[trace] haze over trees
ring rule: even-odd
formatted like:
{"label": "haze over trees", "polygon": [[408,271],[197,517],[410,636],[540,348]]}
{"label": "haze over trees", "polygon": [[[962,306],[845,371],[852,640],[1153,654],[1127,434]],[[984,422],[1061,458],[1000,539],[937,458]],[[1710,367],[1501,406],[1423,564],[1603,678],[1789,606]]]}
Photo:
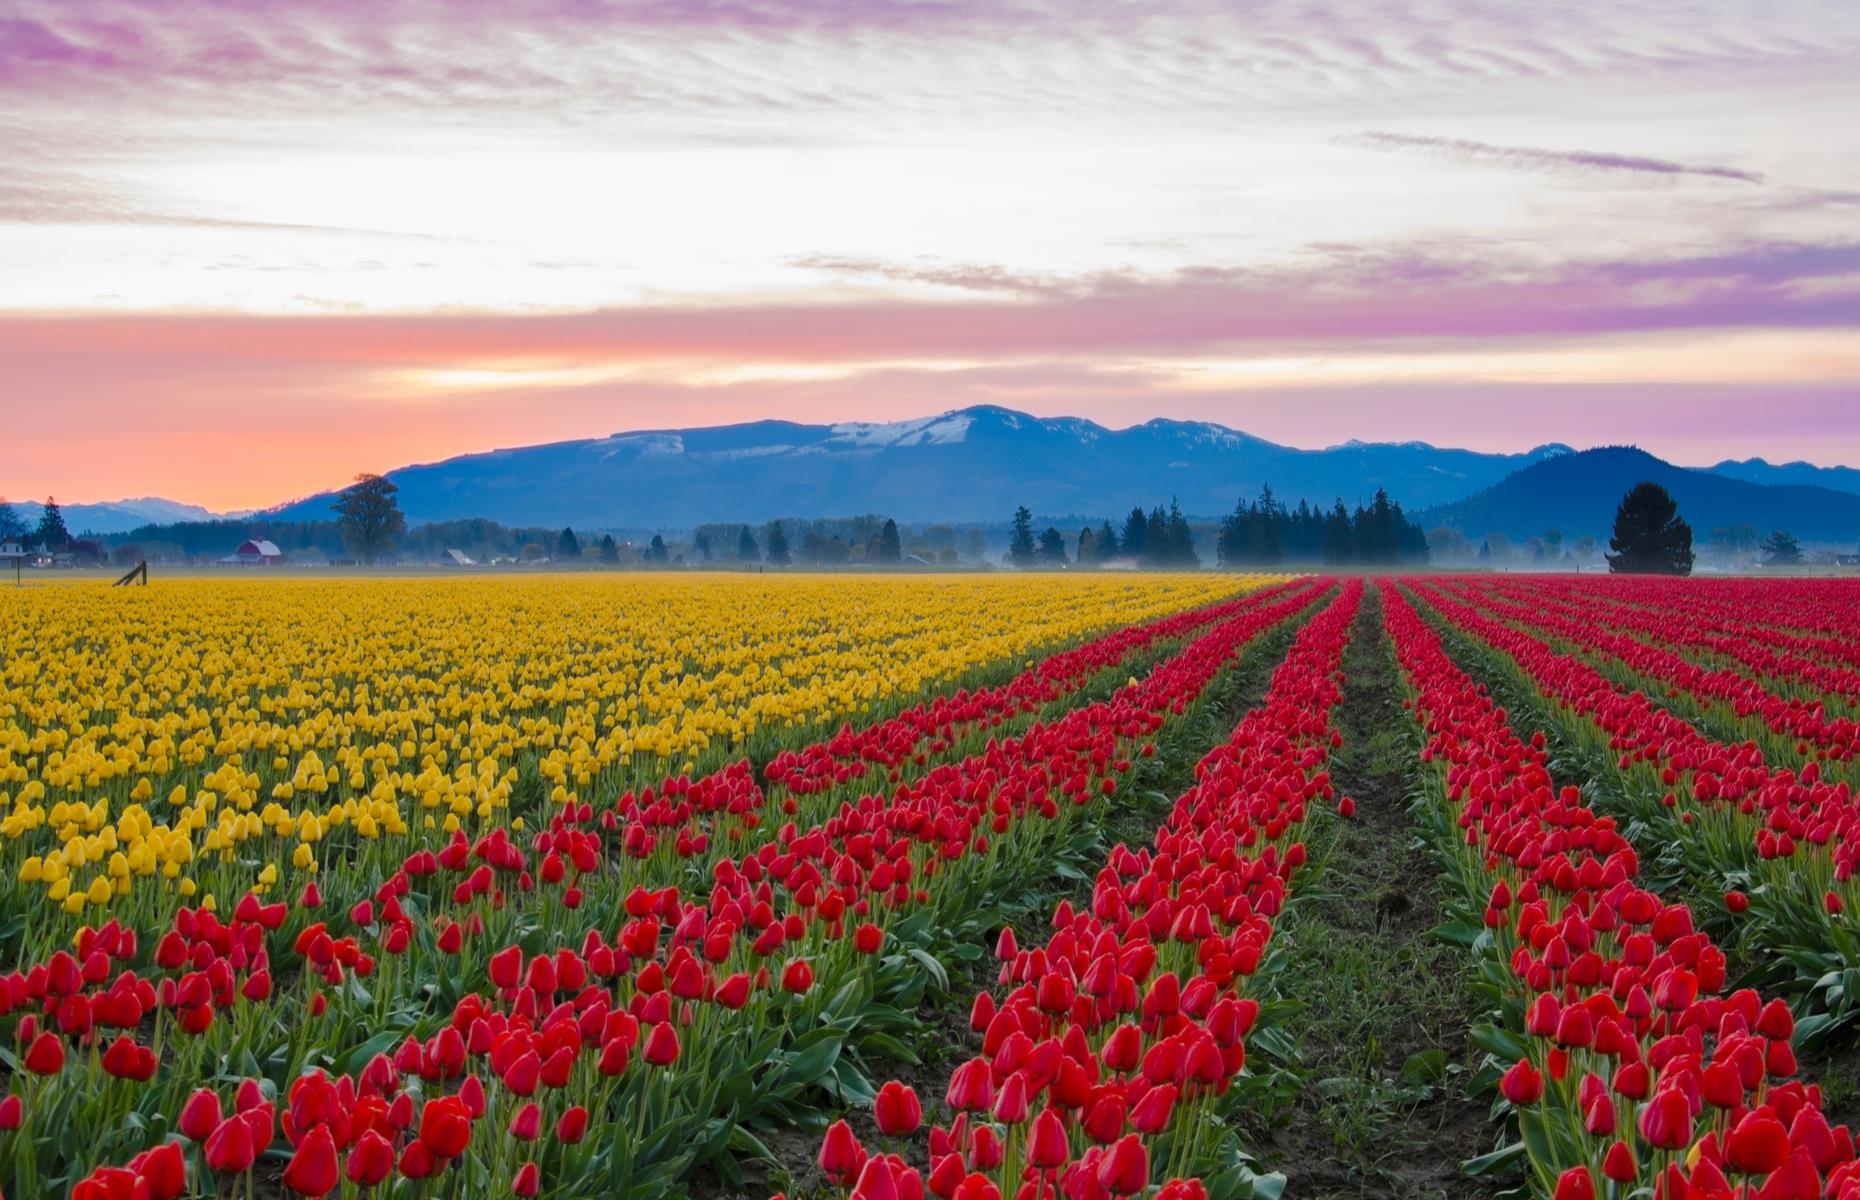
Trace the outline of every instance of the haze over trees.
{"label": "haze over trees", "polygon": [[1678,516],[1677,505],[1666,489],[1656,483],[1646,481],[1637,484],[1623,496],[1616,513],[1607,561],[1612,573],[1634,574],[1690,575],[1694,563],[1693,536],[1690,526]]}
{"label": "haze over trees", "polygon": [[1765,565],[1774,566],[1795,566],[1802,564],[1803,556],[1799,540],[1786,531],[1774,530],[1764,539],[1760,547]]}
{"label": "haze over trees", "polygon": [[1282,504],[1267,484],[1255,501],[1240,501],[1221,526],[1217,541],[1217,562],[1226,567],[1268,566],[1281,563],[1320,563],[1332,566],[1389,566],[1426,564],[1429,557],[1429,536],[1380,488],[1369,505],[1348,510],[1339,498],[1328,512],[1302,501],[1295,509]]}

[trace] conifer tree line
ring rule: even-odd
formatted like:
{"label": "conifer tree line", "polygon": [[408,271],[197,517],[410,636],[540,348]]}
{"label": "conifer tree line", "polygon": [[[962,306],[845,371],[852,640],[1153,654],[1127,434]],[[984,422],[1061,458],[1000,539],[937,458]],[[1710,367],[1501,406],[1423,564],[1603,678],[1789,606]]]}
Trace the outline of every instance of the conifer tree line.
{"label": "conifer tree line", "polygon": [[1379,487],[1370,503],[1349,510],[1339,498],[1328,511],[1302,500],[1294,509],[1277,500],[1268,483],[1255,501],[1239,500],[1232,514],[1223,520],[1217,540],[1217,561],[1224,567],[1245,567],[1283,563],[1320,563],[1332,566],[1360,565],[1367,566],[1420,565],[1429,561],[1426,533]]}

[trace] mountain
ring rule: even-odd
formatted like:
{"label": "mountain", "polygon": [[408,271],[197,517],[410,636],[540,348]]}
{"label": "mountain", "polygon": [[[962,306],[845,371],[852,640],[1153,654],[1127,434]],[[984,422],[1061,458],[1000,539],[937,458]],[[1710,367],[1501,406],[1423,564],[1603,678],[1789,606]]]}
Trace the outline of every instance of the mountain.
{"label": "mountain", "polygon": [[[67,527],[75,536],[87,533],[108,534],[123,533],[147,524],[210,520],[222,516],[202,507],[156,497],[145,497],[106,502],[65,504],[59,505]],[[30,527],[37,527],[43,508],[41,501],[10,501],[17,514]]]}
{"label": "mountain", "polygon": [[[483,516],[506,524],[617,528],[687,527],[705,521],[757,522],[775,516],[882,512],[905,521],[999,521],[1023,503],[1039,514],[1080,513],[1111,516],[1176,498],[1187,513],[1221,515],[1269,482],[1281,500],[1357,503],[1381,486],[1410,508],[1462,499],[1531,463],[1573,453],[1567,446],[1547,445],[1525,454],[1489,454],[1427,445],[1346,443],[1316,451],[1283,446],[1213,423],[1158,419],[1117,431],[1080,418],[1042,418],[983,405],[912,421],[818,425],[765,421],[712,428],[646,431],[468,455],[390,472],[402,507],[412,522]],[[324,494],[282,506],[271,515],[293,520],[328,518],[331,495]]]}
{"label": "mountain", "polygon": [[1572,538],[1586,533],[1605,541],[1611,532],[1614,513],[1623,494],[1637,482],[1648,480],[1664,486],[1677,502],[1680,516],[1690,524],[1700,544],[1718,527],[1749,523],[1762,532],[1783,528],[1803,540],[1851,545],[1860,538],[1860,494],[1819,486],[1755,483],[1706,470],[1676,466],[1633,447],[1609,447],[1549,458],[1529,466],[1465,500],[1429,508],[1416,516],[1425,527],[1452,526],[1476,540],[1491,532],[1502,532],[1517,540],[1555,529]]}
{"label": "mountain", "polygon": [[1860,494],[1860,470],[1842,466],[1822,467],[1802,461],[1772,464],[1761,458],[1750,458],[1742,460],[1725,460],[1708,469],[1713,473],[1760,484],[1787,484],[1819,486]]}

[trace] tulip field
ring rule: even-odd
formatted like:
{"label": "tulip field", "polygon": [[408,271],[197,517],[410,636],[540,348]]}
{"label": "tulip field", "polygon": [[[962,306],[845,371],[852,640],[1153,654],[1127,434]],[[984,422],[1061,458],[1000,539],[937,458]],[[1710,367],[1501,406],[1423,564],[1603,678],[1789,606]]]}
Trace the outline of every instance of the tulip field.
{"label": "tulip field", "polygon": [[1860,580],[1483,575],[1341,578],[1208,574],[533,575],[442,578],[179,578],[128,591],[75,581],[0,591],[0,1191],[9,1200],[652,1198],[842,1200],[1265,1200],[1369,1196],[1591,1200],[1860,1200],[1852,1119],[1860,1099]]}

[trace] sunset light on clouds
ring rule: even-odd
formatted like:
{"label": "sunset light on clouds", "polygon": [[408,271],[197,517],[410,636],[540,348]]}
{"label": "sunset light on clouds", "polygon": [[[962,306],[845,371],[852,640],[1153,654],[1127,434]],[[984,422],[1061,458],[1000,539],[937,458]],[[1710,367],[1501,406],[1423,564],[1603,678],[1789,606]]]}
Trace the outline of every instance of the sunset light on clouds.
{"label": "sunset light on clouds", "polygon": [[8,493],[90,499],[155,493],[220,509],[272,504],[372,470],[505,445],[769,417],[822,421],[918,416],[981,402],[1127,425],[1160,415],[1212,420],[1294,445],[1409,438],[1487,449],[1632,441],[1682,463],[1748,456],[1860,464],[1860,20],[1847,0],[1591,4],[1416,0],[1387,3],[911,3],[547,0],[283,4],[241,0],[10,0],[0,18],[0,392],[7,414],[0,483]]}

